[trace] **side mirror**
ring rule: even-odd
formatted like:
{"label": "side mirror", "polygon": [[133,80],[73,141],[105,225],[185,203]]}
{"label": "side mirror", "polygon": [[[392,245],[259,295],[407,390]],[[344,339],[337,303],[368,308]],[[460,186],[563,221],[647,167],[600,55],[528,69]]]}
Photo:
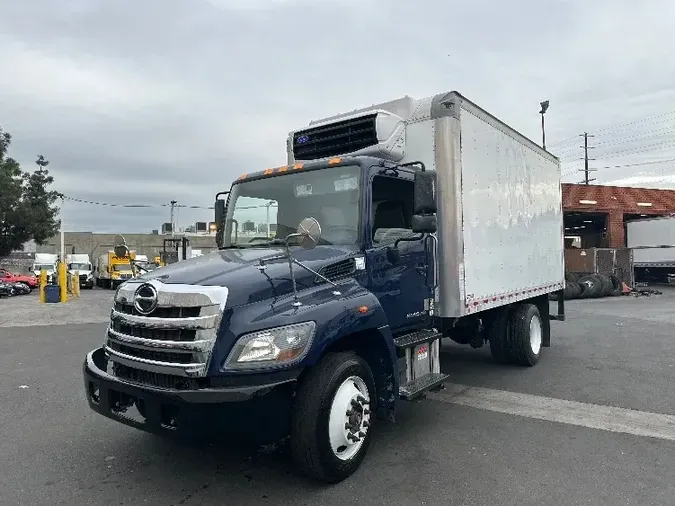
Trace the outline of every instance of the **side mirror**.
{"label": "side mirror", "polygon": [[214,220],[219,229],[222,223],[225,210],[225,201],[221,199],[215,200],[214,209]]}
{"label": "side mirror", "polygon": [[227,195],[231,192],[227,191],[224,192],[220,192],[216,194],[216,199],[214,205],[214,220],[216,224],[216,243],[219,248],[222,246],[224,235],[225,221],[224,223],[225,215],[225,205],[226,201],[218,197]]}
{"label": "side mirror", "polygon": [[414,173],[414,206],[413,215],[424,215],[435,214],[437,210],[436,193],[436,171],[419,171]]}
{"label": "side mirror", "polygon": [[422,215],[416,214],[412,216],[412,229],[413,233],[432,234],[437,231],[437,221],[435,215]]}
{"label": "side mirror", "polygon": [[437,212],[436,187],[436,171],[430,171],[422,170],[414,173],[414,207],[412,221],[412,231],[415,233],[429,234],[437,232],[437,225],[435,213]]}

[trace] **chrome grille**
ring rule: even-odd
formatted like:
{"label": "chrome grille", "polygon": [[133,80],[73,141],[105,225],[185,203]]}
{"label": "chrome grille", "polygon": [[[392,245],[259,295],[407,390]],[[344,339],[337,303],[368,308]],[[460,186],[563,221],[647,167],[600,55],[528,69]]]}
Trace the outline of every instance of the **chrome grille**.
{"label": "chrome grille", "polygon": [[[124,380],[147,384],[184,384],[180,380],[205,376],[216,337],[221,315],[227,299],[227,288],[221,287],[164,284],[157,280],[146,281],[132,280],[120,286],[116,294],[107,334],[105,350],[113,365],[113,371],[124,371]],[[156,294],[156,308],[147,315],[140,314],[136,307],[140,303],[140,310],[146,310],[148,294]],[[155,290],[147,288],[149,283]]]}
{"label": "chrome grille", "polygon": [[110,329],[118,333],[133,337],[166,341],[194,341],[196,336],[196,330],[192,329],[170,328],[162,328],[146,327],[130,324],[118,318],[111,319]]}
{"label": "chrome grille", "polygon": [[[199,307],[178,307],[174,306],[172,307],[158,307],[153,312],[146,316],[165,318],[173,318],[194,317],[199,316],[201,308]],[[115,311],[126,314],[137,315],[141,314],[134,308],[133,304],[128,304],[117,302],[115,302],[114,307]]]}

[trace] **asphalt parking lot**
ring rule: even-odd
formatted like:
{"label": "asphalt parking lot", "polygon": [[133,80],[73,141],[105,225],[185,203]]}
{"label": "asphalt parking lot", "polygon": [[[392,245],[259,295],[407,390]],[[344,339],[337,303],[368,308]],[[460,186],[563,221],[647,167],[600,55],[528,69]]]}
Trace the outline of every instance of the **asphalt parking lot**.
{"label": "asphalt parking lot", "polygon": [[81,365],[86,352],[101,344],[113,291],[83,291],[80,299],[64,304],[40,305],[34,295],[0,301],[0,490],[1,505],[258,505],[540,505],[675,505],[675,289],[664,289],[660,296],[573,301],[568,304],[568,322],[553,322],[554,340],[537,367],[526,369],[492,364],[487,350],[444,344],[443,368],[452,378],[448,387],[425,400],[405,405],[396,424],[379,423],[369,455],[359,472],[345,482],[329,487],[307,480],[293,470],[285,447],[245,452],[222,446],[179,444],[128,428],[90,412],[82,392]]}

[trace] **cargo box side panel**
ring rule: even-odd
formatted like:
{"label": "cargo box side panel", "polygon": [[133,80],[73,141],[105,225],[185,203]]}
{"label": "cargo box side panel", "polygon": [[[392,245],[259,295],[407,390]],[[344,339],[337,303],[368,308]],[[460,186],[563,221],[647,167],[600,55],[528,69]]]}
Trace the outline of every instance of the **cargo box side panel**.
{"label": "cargo box side panel", "polygon": [[463,216],[465,305],[467,312],[474,312],[552,292],[564,287],[562,196],[559,163],[553,156],[539,149],[535,149],[519,135],[479,110],[463,107],[461,113],[462,212]]}
{"label": "cargo box side panel", "polygon": [[634,248],[633,255],[634,267],[675,267],[675,217],[663,217],[632,221],[627,223],[627,247]]}
{"label": "cargo box side panel", "polygon": [[663,248],[655,248],[635,249],[633,252],[633,263],[634,267],[671,267],[675,268],[675,247],[665,247]]}
{"label": "cargo box side panel", "polygon": [[626,225],[627,231],[626,241],[629,248],[644,246],[675,245],[675,217],[661,217],[657,218],[652,218],[628,221]]}

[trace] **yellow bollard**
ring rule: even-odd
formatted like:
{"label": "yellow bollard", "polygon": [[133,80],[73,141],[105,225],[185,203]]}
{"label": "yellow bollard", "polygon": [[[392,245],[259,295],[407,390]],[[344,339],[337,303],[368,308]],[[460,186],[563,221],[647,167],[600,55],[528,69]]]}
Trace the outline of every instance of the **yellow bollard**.
{"label": "yellow bollard", "polygon": [[39,280],[39,289],[40,301],[41,303],[45,303],[46,299],[45,286],[46,288],[47,282],[47,271],[43,269],[40,271]]}
{"label": "yellow bollard", "polygon": [[58,276],[60,291],[60,302],[67,302],[67,271],[66,264],[62,262],[58,262]]}
{"label": "yellow bollard", "polygon": [[80,295],[79,273],[79,271],[72,275],[72,291],[74,296],[79,297]]}
{"label": "yellow bollard", "polygon": [[73,290],[73,278],[71,274],[67,273],[66,276],[66,281],[67,281],[66,285],[67,293],[66,292],[67,297],[66,302],[72,297],[74,293]]}

